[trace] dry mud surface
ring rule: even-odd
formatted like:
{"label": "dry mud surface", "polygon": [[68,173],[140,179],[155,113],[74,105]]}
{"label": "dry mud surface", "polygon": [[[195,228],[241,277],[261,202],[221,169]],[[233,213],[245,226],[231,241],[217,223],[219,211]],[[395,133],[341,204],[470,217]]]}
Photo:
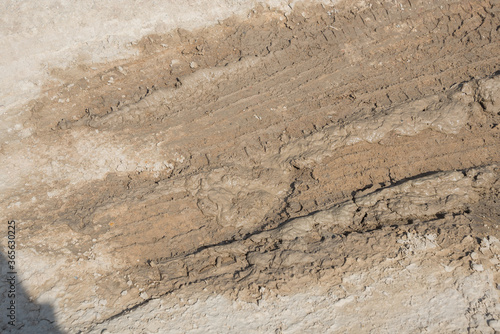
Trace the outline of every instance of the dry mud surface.
{"label": "dry mud surface", "polygon": [[243,15],[233,16],[205,27],[148,35],[134,42],[135,55],[90,65],[85,63],[50,70],[54,80],[47,81],[40,95],[3,113],[1,140],[0,203],[2,221],[16,219],[20,286],[25,291],[18,299],[17,329],[0,320],[1,332],[45,333],[491,333],[500,332],[500,1],[424,0],[292,4],[284,7],[259,4]]}

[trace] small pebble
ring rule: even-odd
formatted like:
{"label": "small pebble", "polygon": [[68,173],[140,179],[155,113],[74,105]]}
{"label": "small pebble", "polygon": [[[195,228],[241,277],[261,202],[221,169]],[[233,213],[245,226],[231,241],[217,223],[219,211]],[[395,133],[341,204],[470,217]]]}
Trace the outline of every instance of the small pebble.
{"label": "small pebble", "polygon": [[495,319],[490,319],[492,320],[488,320],[488,322],[487,322],[489,327],[493,328],[495,330],[500,330],[500,321],[499,321]]}
{"label": "small pebble", "polygon": [[476,271],[480,272],[484,271],[484,268],[482,264],[472,264],[472,269]]}

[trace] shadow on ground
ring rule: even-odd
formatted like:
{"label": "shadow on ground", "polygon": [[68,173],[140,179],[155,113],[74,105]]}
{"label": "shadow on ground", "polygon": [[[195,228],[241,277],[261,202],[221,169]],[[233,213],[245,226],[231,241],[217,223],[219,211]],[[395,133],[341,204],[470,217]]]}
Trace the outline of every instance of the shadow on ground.
{"label": "shadow on ground", "polygon": [[1,277],[0,290],[0,333],[4,334],[11,333],[36,334],[63,334],[64,332],[58,328],[55,317],[52,305],[48,304],[41,304],[31,301],[20,280],[22,266],[16,263],[15,268],[14,275],[9,267],[9,263],[4,252],[0,252],[0,273]]}

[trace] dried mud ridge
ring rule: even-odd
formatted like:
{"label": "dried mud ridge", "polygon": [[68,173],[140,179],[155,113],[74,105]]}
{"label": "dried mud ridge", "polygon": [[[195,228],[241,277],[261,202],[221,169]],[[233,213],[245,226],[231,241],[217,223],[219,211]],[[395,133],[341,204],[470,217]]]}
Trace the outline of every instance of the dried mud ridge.
{"label": "dried mud ridge", "polygon": [[[398,2],[370,1],[364,6],[297,6],[287,14],[265,8],[255,9],[246,20],[230,19],[210,28],[194,32],[180,31],[168,36],[149,36],[139,43],[142,56],[94,70],[84,67],[61,73],[67,84],[49,89],[48,95],[30,103],[31,115],[20,132],[1,150],[10,157],[15,171],[1,199],[7,217],[20,217],[27,232],[24,241],[39,265],[25,271],[36,282],[32,294],[64,291],[57,313],[70,332],[99,332],[148,307],[152,300],[176,292],[218,294],[230,299],[260,302],[264,291],[293,296],[311,284],[335,290],[349,274],[372,271],[373,276],[382,275],[378,269],[398,263],[403,267],[418,263],[461,270],[445,270],[441,277],[458,279],[490,269],[493,281],[499,283],[500,156],[500,4],[496,1],[468,1]],[[470,306],[464,319],[471,333],[500,319],[494,295],[475,297],[462,292]]]}
{"label": "dried mud ridge", "polygon": [[[262,288],[290,291],[307,282],[340,282],[346,273],[359,263],[376,263],[389,254],[394,259],[404,259],[406,254],[420,247],[443,247],[460,249],[460,255],[446,259],[450,262],[463,260],[467,266],[470,260],[462,256],[477,249],[481,242],[466,239],[470,244],[466,250],[462,249],[463,245],[453,245],[453,237],[466,238],[482,220],[475,214],[475,205],[487,193],[494,193],[494,199],[489,203],[494,207],[500,192],[500,170],[496,165],[463,171],[442,172],[420,177],[361,196],[307,216],[293,219],[272,230],[256,233],[239,240],[208,247],[188,255],[148,262],[151,267],[150,276],[144,281],[145,275],[132,270],[129,275],[133,282],[149,283],[148,293],[154,298],[191,284],[199,284],[219,293],[229,293],[234,297],[257,301],[261,295]],[[495,254],[500,255],[500,241],[492,239],[498,249]],[[491,216],[498,218],[500,211],[497,206]],[[156,280],[150,279],[156,273]]]}

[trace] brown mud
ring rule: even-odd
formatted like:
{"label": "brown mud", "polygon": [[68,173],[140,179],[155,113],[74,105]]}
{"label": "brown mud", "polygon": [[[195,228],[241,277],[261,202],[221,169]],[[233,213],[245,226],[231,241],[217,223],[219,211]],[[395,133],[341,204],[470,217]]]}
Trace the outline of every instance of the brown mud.
{"label": "brown mud", "polygon": [[[30,115],[23,125],[31,130],[1,147],[2,153],[10,157],[13,173],[1,199],[5,217],[19,217],[26,232],[23,242],[44,265],[33,269],[31,275],[38,278],[31,292],[36,296],[48,291],[67,291],[60,297],[62,324],[85,332],[97,324],[114,324],[132,308],[137,311],[153,299],[183,290],[192,295],[204,289],[231,299],[257,302],[266,288],[283,297],[303,291],[310,282],[327,290],[342,283],[346,273],[376,271],[390,262],[427,263],[430,248],[437,267],[442,262],[462,269],[445,273],[456,280],[482,270],[492,270],[491,281],[499,284],[498,265],[485,258],[500,256],[500,167],[500,3],[496,1],[456,1],[371,1],[357,7],[347,2],[333,7],[296,5],[289,14],[263,7],[253,10],[245,20],[231,19],[198,31],[178,30],[167,36],[147,36],[136,44],[141,56],[89,68],[83,65],[70,70],[53,70],[65,85],[47,86],[46,96],[29,103]],[[469,313],[467,327],[480,328],[499,315],[490,296],[481,321]],[[72,271],[80,272],[78,283],[69,280]],[[486,250],[471,260],[470,253]],[[42,274],[50,266],[53,277]],[[376,322],[367,327],[377,330]]]}

